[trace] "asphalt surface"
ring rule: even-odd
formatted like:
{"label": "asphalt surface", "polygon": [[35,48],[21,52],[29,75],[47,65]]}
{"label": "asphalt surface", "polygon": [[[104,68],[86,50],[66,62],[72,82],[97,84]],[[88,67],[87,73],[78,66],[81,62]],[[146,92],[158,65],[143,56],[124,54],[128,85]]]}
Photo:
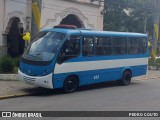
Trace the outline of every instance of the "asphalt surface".
{"label": "asphalt surface", "polygon": [[[37,89],[37,87],[36,86],[27,84],[23,82],[17,81],[16,78],[17,75],[15,74],[0,74],[0,99],[7,99],[15,97],[27,96],[32,95],[38,93],[38,94],[41,93],[45,94],[46,92],[46,90],[42,89]],[[160,71],[150,70],[148,70],[146,75],[132,78],[134,80],[145,80],[160,78]],[[53,93],[52,91],[51,93]]]}
{"label": "asphalt surface", "polygon": [[[29,89],[25,89],[29,92],[34,92],[33,96],[28,96],[8,99],[0,100],[0,110],[7,111],[160,111],[160,80],[158,79],[151,79],[149,80],[138,81],[134,81],[128,86],[119,86],[115,83],[111,83],[99,84],[89,86],[81,87],[77,92],[70,94],[65,94],[60,90],[56,90],[56,91],[45,89],[39,88]],[[99,119],[109,119],[113,120],[117,119],[128,120],[128,118],[92,118],[96,120]],[[137,118],[139,120],[159,120],[159,118]],[[75,118],[54,118],[54,119],[59,120],[74,120]],[[93,119],[91,118],[77,118],[76,119]],[[135,118],[129,118],[129,120],[134,120]]]}

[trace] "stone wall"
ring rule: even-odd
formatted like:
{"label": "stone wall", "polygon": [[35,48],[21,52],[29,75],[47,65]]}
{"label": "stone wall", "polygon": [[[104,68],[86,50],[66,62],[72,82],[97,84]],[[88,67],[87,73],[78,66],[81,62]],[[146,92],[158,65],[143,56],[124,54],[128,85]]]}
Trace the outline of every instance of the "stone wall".
{"label": "stone wall", "polygon": [[67,15],[72,14],[78,16],[79,18],[83,23],[86,28],[98,30],[103,30],[103,15],[101,15],[101,11],[103,10],[103,7],[98,5],[90,4],[86,3],[86,4],[83,3],[63,0],[46,0],[42,2],[41,17],[41,29],[52,28],[56,25],[60,24],[61,20],[65,18]]}

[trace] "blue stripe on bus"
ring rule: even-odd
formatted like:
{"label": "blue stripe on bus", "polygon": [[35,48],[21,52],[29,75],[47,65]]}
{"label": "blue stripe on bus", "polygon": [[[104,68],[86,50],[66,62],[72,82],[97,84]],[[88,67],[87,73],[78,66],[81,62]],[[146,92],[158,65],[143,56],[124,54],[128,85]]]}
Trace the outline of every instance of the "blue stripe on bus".
{"label": "blue stripe on bus", "polygon": [[73,58],[65,61],[65,63],[70,62],[79,62],[90,61],[94,61],[109,60],[113,60],[124,59],[139,58],[148,58],[148,54],[146,52],[145,54],[141,54],[129,55],[117,55],[113,56],[115,55],[107,56],[81,56],[81,55],[78,57]]}
{"label": "blue stripe on bus", "polygon": [[[127,68],[131,69],[132,73],[132,77],[137,76],[143,75],[146,74],[147,66],[148,65],[138,65],[140,66],[125,67],[115,68],[107,69],[91,70],[87,71],[83,71],[68,73],[54,74],[53,77],[53,84],[54,88],[62,88],[63,86],[64,81],[68,76],[73,75],[77,75],[79,78],[79,83],[80,81],[79,85],[85,85],[95,83],[103,82],[107,81],[111,81],[118,80],[122,78],[122,73],[123,75],[124,70],[129,69]],[[99,75],[99,79],[94,79],[94,76],[96,76]]]}

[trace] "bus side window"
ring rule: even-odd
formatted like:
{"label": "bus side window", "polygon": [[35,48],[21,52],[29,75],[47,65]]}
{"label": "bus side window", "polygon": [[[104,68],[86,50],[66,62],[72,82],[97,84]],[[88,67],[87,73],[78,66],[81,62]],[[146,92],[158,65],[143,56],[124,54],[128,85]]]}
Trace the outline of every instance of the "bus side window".
{"label": "bus side window", "polygon": [[62,61],[69,60],[67,59],[73,58],[79,56],[80,52],[80,36],[71,36],[69,40],[66,40],[62,47],[61,52],[60,50],[59,58],[57,59],[62,59]]}
{"label": "bus side window", "polygon": [[86,36],[88,37],[83,37],[83,43],[82,52],[83,56],[93,56],[94,54],[94,38],[92,37],[90,37]]}
{"label": "bus side window", "polygon": [[99,56],[110,56],[112,54],[111,43],[111,37],[99,36],[100,37],[95,37],[95,54]]}
{"label": "bus side window", "polygon": [[146,52],[147,42],[146,38],[141,38],[140,43],[140,47],[141,45],[139,52],[141,53],[145,53]]}
{"label": "bus side window", "polygon": [[128,38],[128,54],[139,54],[140,52],[140,47],[141,49],[140,42],[140,38],[136,37],[138,38],[133,37],[132,38]]}
{"label": "bus side window", "polygon": [[126,38],[124,37],[112,37],[112,49],[113,55],[122,55],[127,54],[127,45]]}

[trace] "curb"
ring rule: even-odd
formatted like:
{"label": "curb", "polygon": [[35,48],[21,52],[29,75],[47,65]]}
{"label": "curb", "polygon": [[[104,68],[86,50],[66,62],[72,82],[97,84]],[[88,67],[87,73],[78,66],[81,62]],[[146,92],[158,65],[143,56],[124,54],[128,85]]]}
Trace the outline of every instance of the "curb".
{"label": "curb", "polygon": [[0,80],[17,80],[17,74],[0,74]]}
{"label": "curb", "polygon": [[16,79],[15,80],[9,79],[1,79],[0,77],[0,81],[20,81]]}
{"label": "curb", "polygon": [[135,81],[147,80],[152,79],[156,79],[160,78],[160,77],[151,77],[151,78],[139,79],[132,79]]}
{"label": "curb", "polygon": [[13,98],[19,97],[33,95],[30,93],[25,93],[21,94],[18,94],[12,95],[0,96],[0,100],[4,99]]}

